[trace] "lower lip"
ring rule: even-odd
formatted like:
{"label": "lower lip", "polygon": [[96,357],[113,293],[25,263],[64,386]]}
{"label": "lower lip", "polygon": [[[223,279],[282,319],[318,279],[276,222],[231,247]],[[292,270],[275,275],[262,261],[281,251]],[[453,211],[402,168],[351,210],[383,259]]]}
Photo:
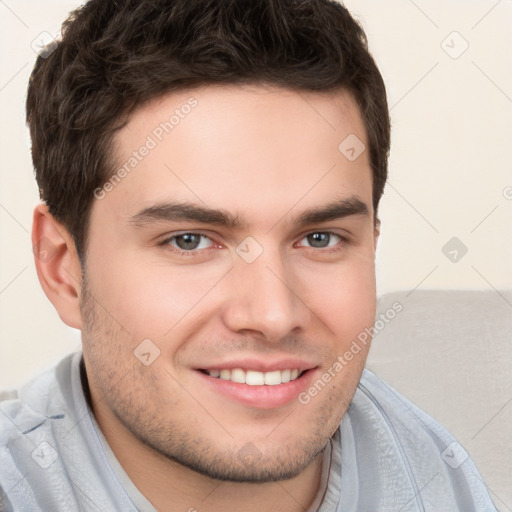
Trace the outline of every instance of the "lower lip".
{"label": "lower lip", "polygon": [[210,376],[200,371],[195,371],[203,380],[217,392],[235,401],[247,406],[263,409],[273,409],[285,405],[290,402],[298,399],[298,395],[307,389],[310,385],[315,373],[314,368],[306,371],[298,378],[290,382],[272,386],[266,385],[259,385],[253,386],[234,382]]}

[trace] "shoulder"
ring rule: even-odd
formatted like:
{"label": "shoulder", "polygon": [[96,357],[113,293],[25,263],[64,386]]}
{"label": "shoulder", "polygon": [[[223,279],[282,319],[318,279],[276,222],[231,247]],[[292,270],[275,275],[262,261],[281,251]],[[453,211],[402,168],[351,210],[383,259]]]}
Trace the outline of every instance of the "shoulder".
{"label": "shoulder", "polygon": [[[428,460],[432,459],[435,466],[441,465],[444,470],[457,468],[463,466],[466,461],[476,471],[472,462],[467,453],[451,434],[434,419],[370,371],[365,369],[351,407],[351,417],[357,421],[373,419],[376,432],[383,430],[389,433],[389,440],[402,450],[404,458],[408,455],[422,453],[422,469],[428,464]],[[415,459],[410,455],[409,461]]]}
{"label": "shoulder", "polygon": [[82,352],[77,352],[66,357],[53,368],[43,373],[24,386],[13,398],[12,394],[5,400],[0,402],[0,510],[10,510],[2,501],[8,500],[13,510],[29,510],[34,512],[82,510],[89,510],[92,502],[95,510],[111,510],[136,511],[134,506],[108,461],[84,393],[81,375]]}
{"label": "shoulder", "polygon": [[453,439],[451,435],[436,421],[430,416],[369,370],[364,370],[353,403],[354,408],[362,411],[374,413],[387,423],[393,424],[398,428],[404,428],[413,437],[415,433],[420,436],[431,434],[444,440]]}
{"label": "shoulder", "polygon": [[[73,368],[81,354],[75,353],[67,356],[57,365],[35,377],[17,391],[3,392],[0,397],[0,510],[9,510],[12,506],[16,511],[22,503],[26,510],[41,510],[37,496],[43,493],[51,499],[47,484],[52,479],[59,480],[63,492],[62,478],[58,475],[63,474],[58,445],[55,438],[73,416],[73,409],[71,405],[71,384]],[[63,497],[63,502],[73,507],[73,499],[68,491],[68,497]]]}
{"label": "shoulder", "polygon": [[55,416],[61,416],[67,407],[68,395],[70,388],[72,365],[74,359],[81,357],[81,353],[75,353],[67,356],[56,365],[32,379],[18,390],[0,391],[0,411],[4,414],[0,414],[0,445],[7,443],[12,436],[17,437],[35,429],[47,420]]}
{"label": "shoulder", "polygon": [[344,481],[359,486],[358,500],[363,499],[364,503],[358,502],[358,506],[395,506],[404,502],[405,510],[433,510],[496,511],[480,475],[469,455],[453,436],[436,421],[371,372],[365,369],[348,411],[340,427],[341,435],[343,469],[353,474]]}

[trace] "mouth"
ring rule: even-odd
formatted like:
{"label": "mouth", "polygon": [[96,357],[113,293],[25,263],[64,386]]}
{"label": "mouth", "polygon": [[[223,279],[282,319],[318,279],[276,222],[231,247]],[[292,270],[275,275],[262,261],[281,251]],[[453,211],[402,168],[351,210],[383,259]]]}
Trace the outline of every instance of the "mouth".
{"label": "mouth", "polygon": [[296,368],[263,372],[239,368],[225,369],[198,370],[211,377],[240,384],[245,384],[251,386],[274,386],[291,382],[301,377],[304,372]]}
{"label": "mouth", "polygon": [[308,388],[314,380],[319,370],[317,366],[303,365],[303,368],[294,367],[293,362],[289,365],[280,365],[281,369],[260,367],[259,369],[247,367],[234,365],[230,368],[214,367],[196,369],[196,373],[207,388],[216,395],[247,407],[261,409],[276,409],[298,400],[299,394]]}

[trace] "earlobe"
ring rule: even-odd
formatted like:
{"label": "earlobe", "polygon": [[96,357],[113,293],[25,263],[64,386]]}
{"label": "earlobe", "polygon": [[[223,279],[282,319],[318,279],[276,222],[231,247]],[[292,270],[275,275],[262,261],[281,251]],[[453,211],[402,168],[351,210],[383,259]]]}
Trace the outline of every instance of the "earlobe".
{"label": "earlobe", "polygon": [[49,212],[48,207],[44,204],[40,204],[34,209],[32,232],[32,243],[37,274],[41,285],[45,293],[56,309],[63,322],[74,328],[81,329],[80,299],[81,287],[81,267],[73,239],[68,232]]}

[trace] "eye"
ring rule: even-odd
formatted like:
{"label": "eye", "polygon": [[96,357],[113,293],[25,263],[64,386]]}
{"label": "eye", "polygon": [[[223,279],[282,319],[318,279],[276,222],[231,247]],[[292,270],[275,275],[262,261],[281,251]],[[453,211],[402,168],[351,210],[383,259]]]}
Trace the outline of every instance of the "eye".
{"label": "eye", "polygon": [[301,241],[307,240],[312,248],[323,249],[334,247],[340,243],[340,242],[344,243],[348,240],[337,234],[330,232],[314,232],[305,236]]}
{"label": "eye", "polygon": [[164,246],[170,246],[180,252],[190,252],[207,249],[213,246],[213,241],[207,236],[201,233],[193,232],[188,232],[174,235],[160,242],[159,245]]}

